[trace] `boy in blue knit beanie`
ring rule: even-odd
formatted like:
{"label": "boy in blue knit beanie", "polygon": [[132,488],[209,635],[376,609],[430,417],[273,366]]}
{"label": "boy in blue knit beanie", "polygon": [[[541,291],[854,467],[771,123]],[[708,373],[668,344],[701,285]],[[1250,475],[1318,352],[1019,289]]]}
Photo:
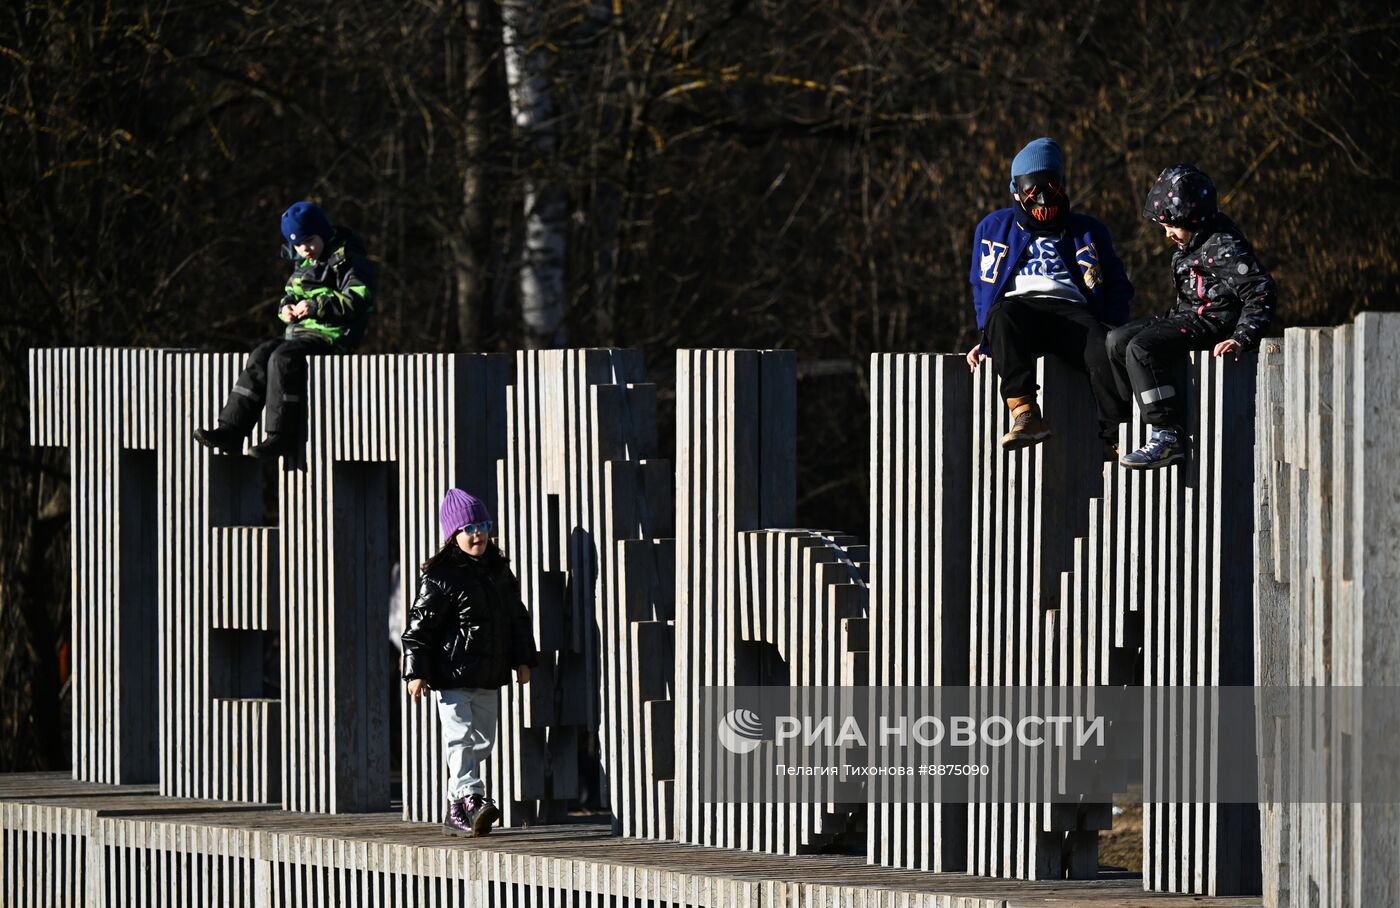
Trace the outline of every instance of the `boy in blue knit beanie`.
{"label": "boy in blue knit beanie", "polygon": [[282,213],[281,230],[286,243],[284,252],[297,262],[278,305],[278,317],[285,326],[283,335],[255,347],[220,413],[217,428],[195,430],[194,438],[207,448],[238,452],[264,409],[266,440],[251,451],[260,458],[291,454],[305,424],[306,356],[350,351],[362,336],[372,308],[373,271],[360,238],[343,227],[333,226],[321,208],[311,201],[298,201]]}
{"label": "boy in blue knit beanie", "polygon": [[1062,151],[1054,138],[1038,138],[1022,148],[1011,163],[1009,188],[1015,205],[992,212],[977,227],[974,235],[970,276],[980,339],[966,357],[973,371],[987,355],[1001,380],[1000,390],[1015,420],[1000,442],[1010,451],[1038,443],[1052,434],[1039,410],[1035,369],[1038,356],[1052,354],[1088,375],[1097,407],[1105,460],[1116,459],[1117,426],[1128,414],[1116,388],[1105,346],[1107,328],[1125,323],[1133,291],[1106,227],[1097,219],[1071,210]]}

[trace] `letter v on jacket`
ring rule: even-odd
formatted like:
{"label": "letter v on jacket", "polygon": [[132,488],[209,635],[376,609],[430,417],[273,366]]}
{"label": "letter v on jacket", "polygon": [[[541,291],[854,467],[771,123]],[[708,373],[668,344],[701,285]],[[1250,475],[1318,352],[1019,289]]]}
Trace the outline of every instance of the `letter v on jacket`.
{"label": "letter v on jacket", "polygon": [[[1055,246],[1096,318],[1112,327],[1128,321],[1130,301],[1135,293],[1115,249],[1107,227],[1095,218],[1073,211],[1068,216],[1065,232]],[[976,228],[973,242],[970,276],[979,332],[984,330],[988,313],[993,305],[1002,295],[1019,267],[1033,236],[1017,222],[1013,208],[1003,208],[989,214]]]}

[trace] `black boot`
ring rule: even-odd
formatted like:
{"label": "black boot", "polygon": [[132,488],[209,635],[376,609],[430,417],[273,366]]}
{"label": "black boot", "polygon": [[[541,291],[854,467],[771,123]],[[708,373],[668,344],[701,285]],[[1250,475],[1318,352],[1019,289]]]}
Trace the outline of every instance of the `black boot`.
{"label": "black boot", "polygon": [[207,448],[228,453],[240,453],[246,434],[224,423],[220,423],[216,428],[208,429],[198,429],[193,432],[193,437],[198,443]]}
{"label": "black boot", "polygon": [[288,456],[294,452],[295,440],[293,436],[288,433],[275,432],[269,434],[265,440],[251,449],[251,453],[260,459],[272,459]]}
{"label": "black boot", "polygon": [[466,807],[466,798],[449,800],[448,808],[442,825],[447,834],[457,836],[471,836],[475,834],[472,828]]}
{"label": "black boot", "polygon": [[473,836],[477,837],[489,835],[494,825],[501,818],[501,811],[492,800],[482,795],[472,794],[464,802],[464,812],[471,827]]}

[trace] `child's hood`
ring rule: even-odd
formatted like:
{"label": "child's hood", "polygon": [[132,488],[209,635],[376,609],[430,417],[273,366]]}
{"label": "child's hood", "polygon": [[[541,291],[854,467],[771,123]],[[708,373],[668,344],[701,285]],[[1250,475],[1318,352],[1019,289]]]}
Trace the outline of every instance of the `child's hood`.
{"label": "child's hood", "polygon": [[366,252],[362,239],[354,232],[344,227],[334,226],[332,233],[332,239],[327,245],[327,262],[351,256],[364,257]]}
{"label": "child's hood", "polygon": [[1196,252],[1213,239],[1231,237],[1240,242],[1244,243],[1244,238],[1238,226],[1227,216],[1222,212],[1218,212],[1200,229],[1195,231],[1190,240],[1179,250],[1179,254],[1191,254]]}

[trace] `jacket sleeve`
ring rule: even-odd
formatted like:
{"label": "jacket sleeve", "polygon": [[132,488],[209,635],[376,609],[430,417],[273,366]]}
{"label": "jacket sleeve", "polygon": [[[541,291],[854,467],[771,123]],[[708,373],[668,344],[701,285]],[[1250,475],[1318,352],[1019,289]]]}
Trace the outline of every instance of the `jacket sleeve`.
{"label": "jacket sleeve", "polygon": [[981,275],[982,271],[981,254],[981,241],[986,223],[985,217],[975,229],[972,241],[970,260],[969,281],[972,287],[974,311],[978,330],[978,349],[986,355],[990,355],[990,347],[986,333],[984,311],[978,304],[978,298],[982,290]]}
{"label": "jacket sleeve", "polygon": [[286,293],[277,304],[277,318],[286,325],[295,320],[287,317],[283,313],[284,306],[295,305],[297,300],[291,293]]}
{"label": "jacket sleeve", "polygon": [[402,635],[403,659],[403,680],[418,678],[429,680],[431,669],[431,653],[439,638],[439,630],[452,605],[438,583],[425,576],[420,581],[417,596],[405,615],[405,627]]}
{"label": "jacket sleeve", "polygon": [[1240,302],[1241,308],[1232,337],[1245,349],[1252,349],[1269,327],[1277,300],[1277,287],[1272,277],[1260,264],[1249,248],[1245,244],[1232,240],[1228,245],[1224,245],[1206,267],[1212,277]]}
{"label": "jacket sleeve", "polygon": [[512,667],[523,665],[533,667],[538,664],[537,654],[529,612],[524,605],[519,592],[519,583],[512,573],[511,580],[511,602],[513,602],[512,633]]}
{"label": "jacket sleeve", "polygon": [[1104,319],[1108,324],[1116,327],[1124,324],[1128,321],[1130,313],[1129,305],[1134,296],[1135,292],[1122,261],[1117,254],[1110,234],[1106,227],[1100,226],[1097,232],[1097,248],[1101,278],[1104,282]]}

